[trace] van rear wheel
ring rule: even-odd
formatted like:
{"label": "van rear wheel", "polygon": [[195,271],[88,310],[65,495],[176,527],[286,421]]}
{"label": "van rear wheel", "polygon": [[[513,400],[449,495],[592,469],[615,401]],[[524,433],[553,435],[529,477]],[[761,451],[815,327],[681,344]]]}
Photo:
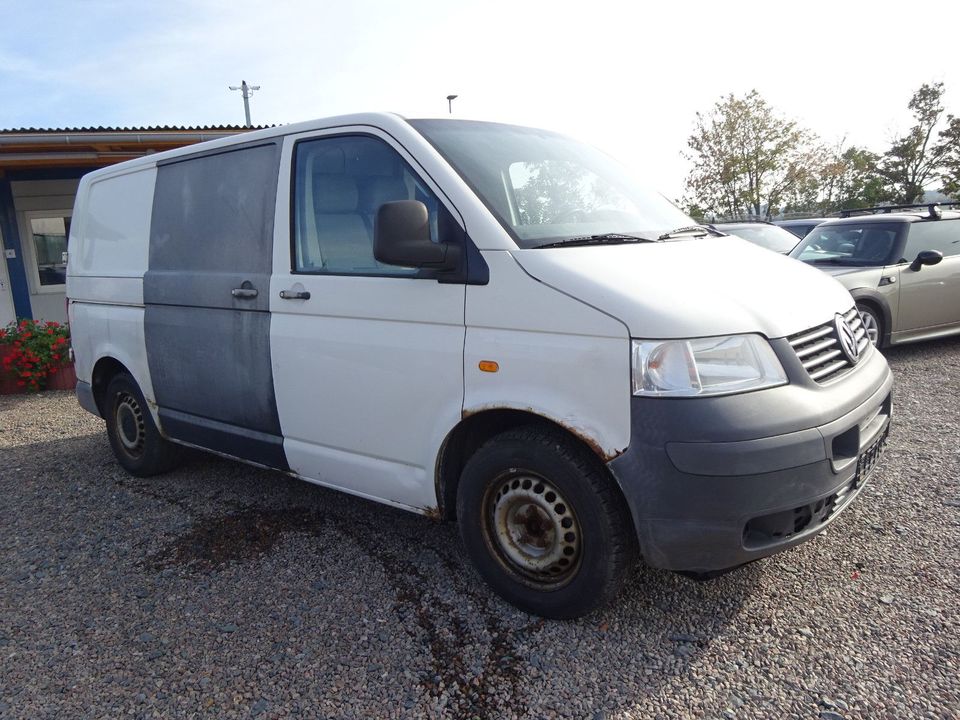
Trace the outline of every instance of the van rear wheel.
{"label": "van rear wheel", "polygon": [[141,477],[147,477],[170,470],[181,461],[182,449],[164,438],[156,427],[139,387],[128,373],[119,373],[108,384],[105,396],[105,415],[109,441],[119,463],[131,474]]}
{"label": "van rear wheel", "polygon": [[535,425],[506,431],[486,442],[466,463],[458,490],[457,506],[460,532],[467,551],[481,575],[500,596],[522,609],[545,617],[562,619],[581,616],[607,603],[615,596],[637,555],[632,523],[619,491],[593,453],[558,431]]}

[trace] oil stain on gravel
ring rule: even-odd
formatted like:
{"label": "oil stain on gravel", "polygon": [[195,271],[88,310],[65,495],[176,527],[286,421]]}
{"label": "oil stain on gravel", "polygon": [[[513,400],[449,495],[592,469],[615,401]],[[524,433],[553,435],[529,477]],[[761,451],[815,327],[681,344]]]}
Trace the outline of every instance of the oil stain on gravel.
{"label": "oil stain on gravel", "polygon": [[206,517],[196,520],[191,529],[148,558],[147,565],[159,570],[175,566],[182,566],[193,571],[209,571],[222,567],[228,563],[256,558],[270,551],[285,532],[310,532],[317,527],[319,518],[312,512],[302,509],[273,510],[258,508],[248,508],[218,517]]}
{"label": "oil stain on gravel", "polygon": [[[254,560],[272,551],[286,533],[320,534],[326,522],[332,524],[342,536],[350,539],[381,564],[395,592],[394,612],[409,632],[430,655],[431,670],[418,683],[431,701],[443,700],[443,709],[456,717],[487,718],[507,710],[519,717],[526,711],[519,699],[525,664],[516,651],[515,644],[543,626],[543,620],[534,620],[516,629],[504,626],[491,606],[491,597],[480,597],[476,591],[476,578],[464,579],[457,561],[434,554],[433,559],[447,568],[460,598],[470,596],[481,617],[489,642],[488,653],[477,673],[461,650],[476,643],[470,625],[462,616],[463,610],[447,600],[429,596],[434,582],[419,565],[410,560],[403,545],[383,541],[371,523],[350,521],[305,508],[274,509],[250,507],[219,516],[196,517],[190,529],[148,557],[143,565],[157,572],[178,566],[189,573],[211,573],[231,563]],[[154,490],[145,490],[152,497],[165,497]]]}

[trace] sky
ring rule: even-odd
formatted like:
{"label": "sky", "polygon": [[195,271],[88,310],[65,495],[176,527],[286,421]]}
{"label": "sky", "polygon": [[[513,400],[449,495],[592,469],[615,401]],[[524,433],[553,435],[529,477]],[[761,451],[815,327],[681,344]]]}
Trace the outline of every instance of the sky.
{"label": "sky", "polygon": [[463,2],[360,0],[163,0],[0,0],[0,128],[243,124],[241,93],[227,90],[243,80],[262,87],[250,100],[253,124],[279,124],[360,111],[394,111],[411,118],[447,116],[447,95],[454,93],[453,116],[546,127],[585,140],[618,157],[669,197],[680,198],[689,164],[683,155],[697,112],[707,113],[723,95],[756,90],[779,111],[832,144],[844,140],[882,152],[895,134],[909,126],[908,100],[922,82],[945,82],[947,110],[960,115],[960,65],[946,17],[904,13],[902,3],[809,0],[804,2],[693,2],[488,0]]}

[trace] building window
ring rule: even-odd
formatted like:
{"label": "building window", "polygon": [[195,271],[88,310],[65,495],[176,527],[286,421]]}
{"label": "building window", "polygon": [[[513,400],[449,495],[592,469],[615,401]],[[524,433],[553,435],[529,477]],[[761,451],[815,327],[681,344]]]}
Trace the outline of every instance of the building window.
{"label": "building window", "polygon": [[38,289],[64,285],[66,281],[66,261],[67,245],[70,227],[70,215],[65,213],[39,215],[33,214],[29,217],[29,227],[32,238],[32,245]]}

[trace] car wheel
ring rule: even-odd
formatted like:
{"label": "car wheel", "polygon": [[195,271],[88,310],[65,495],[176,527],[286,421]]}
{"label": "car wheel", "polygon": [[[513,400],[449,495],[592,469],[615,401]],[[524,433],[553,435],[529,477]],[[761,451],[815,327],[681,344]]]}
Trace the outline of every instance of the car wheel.
{"label": "car wheel", "polygon": [[868,338],[875,347],[879,347],[883,336],[881,319],[876,311],[870,306],[858,303],[857,308],[861,316],[863,326]]}
{"label": "car wheel", "polygon": [[129,473],[141,477],[147,477],[170,470],[180,462],[183,448],[168,441],[161,435],[154,422],[139,387],[129,374],[122,373],[115,376],[108,385],[105,397],[105,415],[109,442],[118,461]]}
{"label": "car wheel", "polygon": [[632,523],[621,494],[594,454],[558,431],[533,425],[506,431],[484,444],[466,463],[458,490],[457,505],[460,532],[468,554],[485,580],[503,598],[525,611],[557,619],[579,617],[605,604],[615,596],[636,557],[636,541]]}

